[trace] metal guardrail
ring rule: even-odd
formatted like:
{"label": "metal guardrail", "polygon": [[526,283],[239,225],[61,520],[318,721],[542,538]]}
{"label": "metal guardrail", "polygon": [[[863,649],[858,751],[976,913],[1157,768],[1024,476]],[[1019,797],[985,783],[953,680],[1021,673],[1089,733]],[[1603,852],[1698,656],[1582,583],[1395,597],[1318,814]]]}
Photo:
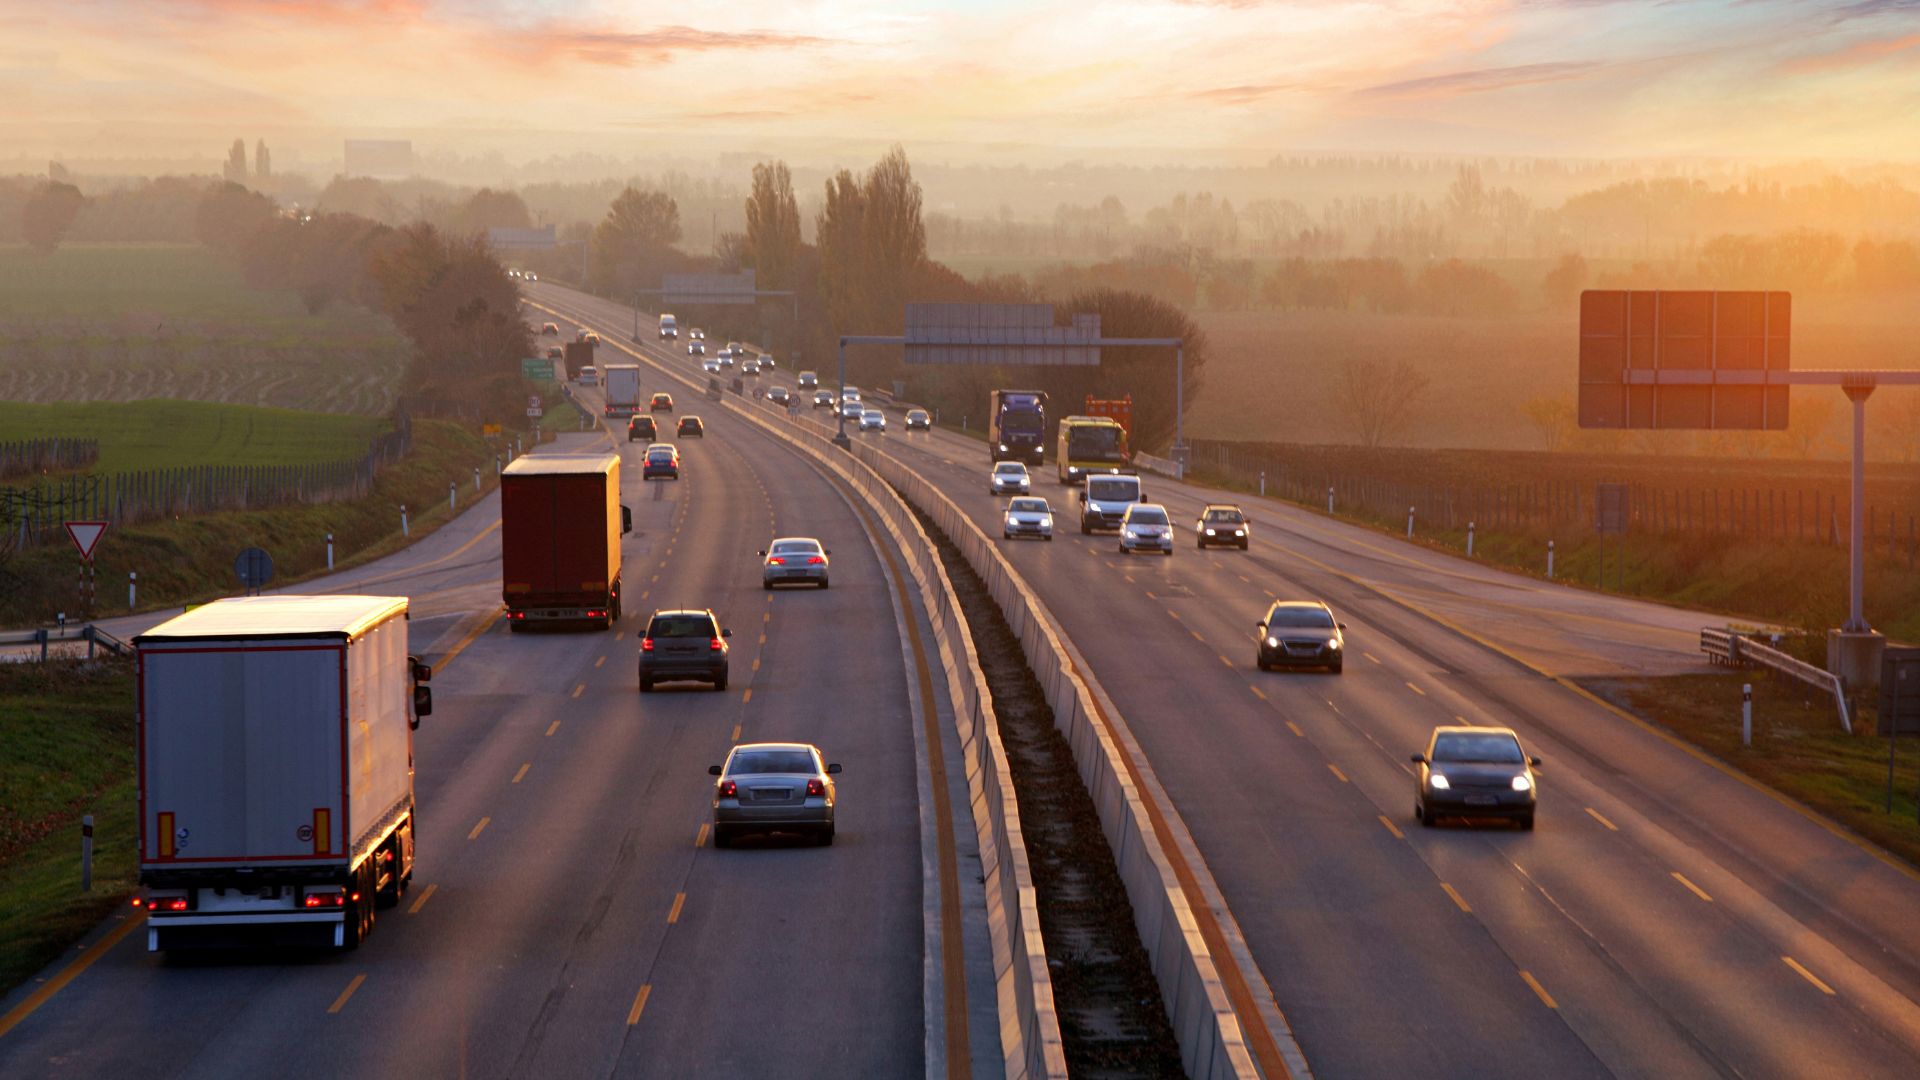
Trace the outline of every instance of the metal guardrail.
{"label": "metal guardrail", "polygon": [[1178,480],[1184,480],[1184,469],[1179,462],[1167,458],[1163,458],[1141,452],[1134,452],[1133,461],[1137,468],[1146,470]]}
{"label": "metal guardrail", "polygon": [[98,650],[104,650],[120,656],[131,656],[135,650],[130,644],[91,623],[80,627],[38,628],[20,631],[0,632],[0,646],[36,645],[40,647],[40,662],[49,659],[50,645],[57,642],[84,641],[88,644],[87,658],[92,659]]}
{"label": "metal guardrail", "polygon": [[1709,657],[1710,662],[1739,667],[1759,665],[1796,679],[1816,689],[1832,694],[1840,723],[1848,734],[1852,733],[1850,710],[1843,682],[1839,676],[1764,644],[1752,637],[1730,630],[1703,628],[1700,637],[1700,650]]}

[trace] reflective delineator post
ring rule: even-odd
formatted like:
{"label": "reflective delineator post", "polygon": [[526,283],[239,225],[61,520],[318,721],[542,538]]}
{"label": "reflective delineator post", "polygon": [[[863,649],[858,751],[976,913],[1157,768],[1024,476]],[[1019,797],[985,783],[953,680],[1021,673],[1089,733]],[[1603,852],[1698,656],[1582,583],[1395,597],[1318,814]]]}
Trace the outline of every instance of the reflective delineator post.
{"label": "reflective delineator post", "polygon": [[83,892],[90,892],[92,881],[93,841],[94,818],[90,813],[82,817],[81,866],[81,888]]}
{"label": "reflective delineator post", "polygon": [[1330,515],[1334,513],[1334,487],[1330,484],[1327,489],[1327,511]]}
{"label": "reflective delineator post", "polygon": [[1259,476],[1259,493],[1263,498],[1266,494],[1266,474],[1265,470],[1261,470]]}
{"label": "reflective delineator post", "polygon": [[1468,523],[1466,546],[1466,553],[1468,557],[1472,557],[1474,553],[1475,535],[1475,523],[1471,521]]}
{"label": "reflective delineator post", "polygon": [[128,579],[128,601],[129,611],[134,610],[136,606],[136,586],[137,572],[129,572]]}
{"label": "reflective delineator post", "polygon": [[1549,540],[1547,558],[1547,576],[1550,580],[1554,578],[1555,544],[1554,540]]}
{"label": "reflective delineator post", "polygon": [[480,470],[476,466],[473,470],[473,481],[475,493],[478,493],[481,489]]}
{"label": "reflective delineator post", "polygon": [[1752,689],[1750,682],[1742,685],[1742,740],[1743,746],[1751,747],[1752,709],[1751,693]]}
{"label": "reflective delineator post", "polygon": [[329,532],[326,537],[326,564],[329,571],[333,570],[335,565],[334,544],[334,538],[333,534]]}
{"label": "reflective delineator post", "polygon": [[403,503],[400,507],[401,521],[403,537],[410,536],[408,513],[406,506]]}
{"label": "reflective delineator post", "polygon": [[1407,538],[1412,538],[1414,533],[1415,507],[1410,506],[1408,512],[1406,531]]}
{"label": "reflective delineator post", "polygon": [[457,486],[455,482],[449,481],[449,505],[450,513],[457,509]]}

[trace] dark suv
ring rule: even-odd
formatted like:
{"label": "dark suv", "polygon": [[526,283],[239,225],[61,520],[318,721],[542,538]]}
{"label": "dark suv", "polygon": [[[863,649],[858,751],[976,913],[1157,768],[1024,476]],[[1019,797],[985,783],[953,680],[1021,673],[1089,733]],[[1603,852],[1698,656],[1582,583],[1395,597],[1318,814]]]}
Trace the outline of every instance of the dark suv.
{"label": "dark suv", "polygon": [[658,433],[656,421],[651,415],[635,415],[629,422],[628,433],[628,441],[640,440],[652,442],[658,438]]}
{"label": "dark suv", "polygon": [[1260,670],[1286,666],[1322,667],[1335,674],[1342,672],[1344,657],[1344,624],[1338,622],[1327,605],[1318,601],[1282,601],[1274,602],[1265,616],[1256,626],[1259,639],[1256,662]]}
{"label": "dark suv", "polygon": [[644,693],[651,692],[658,681],[688,680],[710,682],[715,692],[727,689],[730,629],[722,629],[712,610],[663,610],[654,612],[641,643],[638,661],[639,690]]}

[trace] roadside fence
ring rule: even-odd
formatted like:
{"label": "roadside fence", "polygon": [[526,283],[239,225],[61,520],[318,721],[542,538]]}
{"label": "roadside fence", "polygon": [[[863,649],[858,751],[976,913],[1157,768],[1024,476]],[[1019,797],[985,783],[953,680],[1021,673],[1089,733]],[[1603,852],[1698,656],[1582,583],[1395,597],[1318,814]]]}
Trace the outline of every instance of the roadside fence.
{"label": "roadside fence", "polygon": [[51,437],[47,438],[0,443],[0,478],[86,468],[98,462],[99,442],[93,439]]}

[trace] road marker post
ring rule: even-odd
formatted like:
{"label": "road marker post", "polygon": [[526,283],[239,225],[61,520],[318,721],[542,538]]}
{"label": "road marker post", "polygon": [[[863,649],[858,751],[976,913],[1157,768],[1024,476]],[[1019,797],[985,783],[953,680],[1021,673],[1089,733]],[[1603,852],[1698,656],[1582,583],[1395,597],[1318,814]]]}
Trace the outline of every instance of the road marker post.
{"label": "road marker post", "polygon": [[400,507],[401,522],[403,537],[410,537],[410,529],[407,509],[404,503]]}
{"label": "road marker post", "polygon": [[451,514],[457,510],[457,486],[455,482],[449,481],[449,509]]}
{"label": "road marker post", "polygon": [[93,841],[94,818],[90,813],[82,817],[81,866],[81,888],[83,892],[90,892],[92,883]]}
{"label": "road marker post", "polygon": [[1330,515],[1334,513],[1334,487],[1330,484],[1327,489],[1327,513]]}
{"label": "road marker post", "polygon": [[1555,557],[1555,542],[1549,539],[1547,558],[1547,579],[1552,580],[1555,575],[1554,567]]}
{"label": "road marker post", "polygon": [[1466,555],[1471,558],[1474,554],[1475,534],[1475,523],[1471,521],[1468,523],[1466,546]]}
{"label": "road marker post", "polygon": [[330,531],[326,537],[326,564],[329,571],[333,570],[335,565],[334,548],[334,536]]}
{"label": "road marker post", "polygon": [[1752,711],[1752,687],[1750,683],[1742,683],[1742,742],[1744,747],[1751,747]]}
{"label": "road marker post", "polygon": [[481,488],[481,483],[479,470],[476,466],[473,470],[473,481],[476,494],[480,492]]}
{"label": "road marker post", "polygon": [[128,606],[130,611],[134,610],[136,606],[136,583],[137,573],[130,571],[128,577]]}
{"label": "road marker post", "polygon": [[1259,476],[1259,492],[1263,499],[1266,495],[1266,474],[1265,470],[1261,470]]}
{"label": "road marker post", "polygon": [[1406,532],[1407,538],[1411,539],[1414,534],[1415,507],[1410,506],[1408,512]]}

